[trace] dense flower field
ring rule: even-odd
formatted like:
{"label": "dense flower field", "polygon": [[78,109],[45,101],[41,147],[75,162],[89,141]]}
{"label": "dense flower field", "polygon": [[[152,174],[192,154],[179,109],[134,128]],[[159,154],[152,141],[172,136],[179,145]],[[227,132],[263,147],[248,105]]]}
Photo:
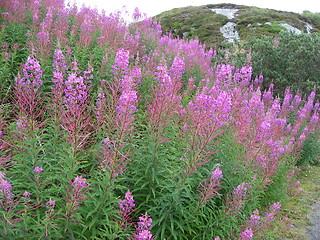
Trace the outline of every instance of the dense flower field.
{"label": "dense flower field", "polygon": [[272,224],[281,206],[281,200],[288,190],[298,185],[294,180],[295,165],[304,142],[319,126],[319,105],[316,101],[314,91],[306,100],[286,89],[284,100],[273,96],[273,84],[266,92],[260,92],[263,76],[253,76],[249,57],[247,65],[239,68],[230,65],[227,58],[218,64],[214,61],[217,52],[207,49],[196,40],[186,41],[161,32],[161,26],[136,10],[133,16],[133,23],[126,23],[119,12],[108,15],[86,7],[65,6],[63,0],[3,0],[0,4],[0,40],[1,46],[0,107],[0,219],[1,239],[224,239],[267,239]]}

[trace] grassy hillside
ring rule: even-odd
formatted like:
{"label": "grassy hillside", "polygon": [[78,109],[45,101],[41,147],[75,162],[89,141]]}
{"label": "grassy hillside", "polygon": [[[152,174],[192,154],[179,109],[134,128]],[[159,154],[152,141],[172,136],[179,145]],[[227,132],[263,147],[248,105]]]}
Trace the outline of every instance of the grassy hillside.
{"label": "grassy hillside", "polygon": [[[210,5],[198,6],[199,7],[192,6],[174,9],[161,13],[153,18],[160,21],[164,32],[172,32],[174,36],[185,37],[189,39],[193,38],[197,36],[201,42],[206,43],[208,47],[211,47],[216,49],[222,45],[224,38],[219,29],[228,22],[234,22],[235,24],[241,40],[247,40],[250,38],[264,35],[273,36],[277,35],[282,30],[286,28],[278,24],[282,23],[286,23],[304,32],[308,32],[304,24],[310,24],[312,27],[311,32],[319,32],[320,26],[320,14],[308,12],[304,12],[302,15],[297,13],[281,11],[232,4],[208,4]],[[234,18],[230,19],[221,14],[216,13],[211,9],[238,9]]]}

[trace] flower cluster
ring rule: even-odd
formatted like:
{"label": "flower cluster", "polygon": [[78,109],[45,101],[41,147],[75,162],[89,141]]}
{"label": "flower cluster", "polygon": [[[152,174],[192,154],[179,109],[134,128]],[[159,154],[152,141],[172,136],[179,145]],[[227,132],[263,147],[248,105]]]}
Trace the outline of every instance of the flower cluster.
{"label": "flower cluster", "polygon": [[41,80],[43,72],[42,71],[39,63],[36,59],[31,56],[29,56],[23,68],[23,77],[18,76],[16,79],[16,84],[17,84],[22,87],[26,87],[34,89],[37,89],[42,85],[43,81]]}
{"label": "flower cluster", "polygon": [[226,91],[222,91],[218,86],[214,86],[211,88],[203,88],[203,90],[197,94],[194,101],[189,103],[187,107],[189,112],[194,116],[193,125],[201,128],[202,131],[208,130],[210,129],[209,133],[217,132],[218,129],[228,124],[231,112],[231,96]]}
{"label": "flower cluster", "polygon": [[[182,97],[179,93],[181,86],[181,78],[172,79],[170,75],[167,66],[164,64],[162,64],[156,67],[155,78],[157,85],[152,91],[153,99],[147,110],[149,114],[150,118],[150,123],[152,126],[156,135],[161,133],[170,123],[173,119],[180,112],[182,107],[181,102]],[[183,71],[181,67],[179,71]]]}
{"label": "flower cluster", "polygon": [[36,173],[39,173],[43,171],[43,168],[42,167],[38,167],[36,166],[33,171]]}
{"label": "flower cluster", "polygon": [[[216,140],[223,131],[223,127],[228,126],[231,112],[231,96],[227,92],[222,90],[217,85],[211,87],[205,86],[201,89],[198,92],[194,98],[194,100],[189,102],[185,110],[185,114],[183,114],[184,121],[183,129],[186,129],[185,134],[193,140],[188,143],[188,148],[193,150],[186,153],[185,161],[186,167],[186,175],[190,175],[203,165],[209,161],[209,157],[215,153],[214,147],[217,142]],[[203,84],[207,84],[205,79]]]}
{"label": "flower cluster", "polygon": [[[74,111],[80,111],[78,110],[82,108],[83,105],[84,109],[86,105],[85,103],[88,98],[89,91],[90,89],[89,80],[93,78],[92,72],[93,70],[89,62],[88,65],[88,70],[84,71],[83,72],[83,76],[80,76],[78,66],[77,60],[76,57],[72,63],[72,71],[69,75],[67,79],[64,83],[64,101],[65,105],[69,107],[69,109],[73,110]],[[59,68],[64,68],[63,62],[59,64]]]}
{"label": "flower cluster", "polygon": [[10,183],[6,180],[5,181],[5,176],[0,170],[0,196],[2,196],[2,199],[0,201],[1,204],[5,204],[9,201],[11,201],[11,197],[15,194],[11,193],[11,191],[12,187]]}
{"label": "flower cluster", "polygon": [[202,186],[201,193],[202,197],[200,201],[200,206],[204,205],[204,204],[215,196],[219,194],[217,191],[222,188],[217,186],[220,184],[220,181],[223,176],[223,174],[221,170],[220,171],[220,166],[218,165],[215,171],[211,172],[211,176],[209,180],[209,182],[207,182],[203,185]]}
{"label": "flower cluster", "polygon": [[[155,73],[155,79],[158,83],[159,85],[158,94],[163,97],[173,97],[176,92],[181,88],[181,77],[178,78],[178,76],[174,76],[172,72],[170,75],[166,65],[159,65],[156,72]],[[177,72],[178,74],[182,76],[183,70],[183,61],[181,60],[176,60],[173,64],[177,64],[172,66],[170,70]],[[172,79],[171,75],[172,76],[173,76],[177,79]]]}
{"label": "flower cluster", "polygon": [[75,187],[75,192],[79,192],[80,191],[86,187],[87,187],[86,179],[81,176],[77,176],[74,180],[72,186],[73,184],[74,189]]}
{"label": "flower cluster", "polygon": [[64,98],[66,105],[70,106],[74,105],[78,103],[84,103],[88,97],[87,92],[87,87],[84,81],[83,77],[77,75],[77,73],[71,73],[65,83],[66,87],[64,91],[65,94],[65,98]]}
{"label": "flower cluster", "polygon": [[124,75],[128,72],[129,60],[129,50],[119,49],[116,54],[115,60],[114,63],[115,63],[112,67],[112,73],[115,75]]}
{"label": "flower cluster", "polygon": [[135,89],[135,79],[130,76],[123,76],[121,83],[122,82],[121,94],[118,101],[118,105],[116,108],[117,113],[121,115],[121,114],[128,113],[134,113],[138,111],[137,107],[136,109],[136,105],[138,102],[137,91],[133,89]]}
{"label": "flower cluster", "polygon": [[46,202],[45,206],[48,208],[47,213],[48,214],[53,214],[56,203],[56,201],[51,199],[51,197],[48,202]]}
{"label": "flower cluster", "polygon": [[118,211],[120,218],[121,216],[121,221],[117,221],[122,229],[126,229],[128,226],[132,224],[131,220],[131,214],[135,211],[134,206],[135,208],[134,200],[132,194],[129,189],[128,190],[125,195],[125,199],[119,201],[118,205],[120,209],[120,211]]}
{"label": "flower cluster", "polygon": [[138,233],[134,234],[134,239],[137,240],[145,240],[143,239],[149,240],[154,239],[152,234],[149,230],[150,227],[152,227],[152,220],[149,216],[148,213],[146,213],[139,217],[139,222],[137,223],[136,232]]}
{"label": "flower cluster", "polygon": [[243,182],[235,189],[229,198],[227,198],[226,205],[226,215],[229,216],[234,216],[239,214],[247,198],[248,190],[248,189],[252,187],[250,183],[247,183]]}
{"label": "flower cluster", "polygon": [[241,233],[240,238],[240,240],[247,240],[252,239],[253,235],[262,240],[265,236],[266,231],[270,228],[271,224],[275,219],[275,217],[276,213],[280,210],[281,206],[280,202],[276,202],[278,203],[275,203],[269,207],[269,212],[265,213],[263,217],[260,214],[258,210],[255,210],[248,221],[246,222],[245,227],[245,231]]}
{"label": "flower cluster", "polygon": [[261,222],[260,219],[261,221],[261,216],[259,215],[259,211],[257,210],[255,210],[252,215],[251,215],[249,220],[246,222],[249,226],[254,227],[258,227]]}
{"label": "flower cluster", "polygon": [[82,23],[80,27],[80,37],[79,42],[83,47],[87,47],[92,43],[92,39],[91,34],[94,30],[93,26],[92,25],[89,21],[85,19]]}
{"label": "flower cluster", "polygon": [[54,59],[53,66],[54,68],[52,81],[54,85],[53,84],[52,90],[54,94],[55,95],[61,92],[61,91],[64,87],[64,77],[66,73],[67,68],[64,55],[60,49],[55,49],[54,55]]}
{"label": "flower cluster", "polygon": [[[272,182],[286,180],[277,176],[295,161],[304,143],[319,125],[319,103],[315,103],[314,91],[306,101],[299,95],[294,95],[287,88],[283,101],[273,96],[279,86],[272,84],[264,91],[262,75],[252,81],[252,64],[241,67],[232,66],[228,58],[220,59],[221,54],[211,50],[197,40],[184,40],[161,33],[161,25],[150,18],[145,19],[136,8],[133,17],[135,22],[127,24],[119,12],[110,15],[85,7],[63,7],[63,0],[0,0],[0,7],[2,11],[1,33],[9,43],[0,43],[3,61],[0,79],[1,100],[6,104],[0,110],[0,167],[4,169],[0,174],[0,236],[9,239],[18,232],[23,237],[48,238],[61,237],[69,238],[102,236],[107,239],[153,239],[158,238],[211,239],[217,232],[224,239],[250,240],[254,238],[261,239],[280,208],[279,202],[273,205],[263,214],[261,209],[250,212],[257,206],[264,206],[265,202],[261,197],[261,191],[272,192]],[[13,96],[9,96],[10,77],[25,56],[24,52],[32,52],[15,80]],[[122,198],[117,194],[126,186],[131,186]],[[295,188],[299,188],[300,182],[292,179],[288,182]],[[212,165],[220,161],[227,171],[218,164],[214,170]],[[14,187],[18,196],[12,194],[11,182]],[[14,174],[26,169],[25,175]],[[81,68],[89,61],[87,71]],[[235,188],[228,192],[224,185]],[[51,89],[47,78],[52,76]],[[245,179],[252,179],[253,188]],[[92,118],[92,111],[96,112],[96,119]],[[200,180],[207,172],[208,178]],[[238,176],[245,171],[246,176]],[[279,182],[278,186],[288,186]],[[152,214],[153,221],[146,211]]]}
{"label": "flower cluster", "polygon": [[133,208],[135,207],[134,200],[132,194],[128,188],[127,194],[126,192],[125,197],[125,199],[124,200],[120,200],[118,206],[119,204],[119,207],[122,212],[126,212],[127,213],[132,211],[132,207]]}
{"label": "flower cluster", "polygon": [[79,207],[81,203],[85,200],[89,199],[91,197],[84,197],[84,196],[87,192],[90,189],[85,189],[88,185],[86,181],[86,179],[81,176],[77,176],[70,184],[72,188],[67,188],[67,195],[65,198],[67,202],[66,207],[66,218],[68,222],[72,219],[74,219],[74,215],[76,211]]}
{"label": "flower cluster", "polygon": [[250,229],[247,229],[240,234],[240,236],[239,240],[252,240],[253,238],[254,233],[253,233],[252,229],[248,228]]}
{"label": "flower cluster", "polygon": [[185,71],[185,61],[182,59],[178,57],[175,57],[173,62],[171,66],[169,71],[170,75],[170,76],[175,82],[175,84],[178,84],[177,88],[178,88],[182,87],[178,85],[181,85],[181,81],[183,74]]}
{"label": "flower cluster", "polygon": [[227,64],[220,64],[215,67],[215,70],[216,84],[225,86],[229,86],[230,85],[230,81],[232,78],[233,77],[232,74],[234,71],[234,66]]}
{"label": "flower cluster", "polygon": [[249,66],[244,66],[239,70],[237,70],[234,74],[234,80],[237,82],[239,82],[239,84],[246,87],[250,85],[250,83],[252,75],[252,66],[248,65]]}
{"label": "flower cluster", "polygon": [[[26,134],[30,129],[32,131],[41,126],[41,122],[39,122],[44,111],[43,101],[43,97],[41,96],[41,92],[40,88],[43,83],[41,79],[43,74],[38,61],[33,57],[29,56],[27,60],[22,69],[23,77],[20,77],[20,72],[15,80],[14,93],[15,99],[15,103],[18,107],[17,115],[19,116],[18,122],[21,121],[21,125],[16,127],[22,129]],[[22,138],[22,135],[18,136]]]}

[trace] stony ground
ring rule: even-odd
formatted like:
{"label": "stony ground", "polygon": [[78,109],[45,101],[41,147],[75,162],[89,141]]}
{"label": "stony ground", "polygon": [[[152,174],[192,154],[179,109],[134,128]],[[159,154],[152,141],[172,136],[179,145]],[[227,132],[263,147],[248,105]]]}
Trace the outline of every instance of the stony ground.
{"label": "stony ground", "polygon": [[302,228],[302,232],[304,232],[306,237],[300,238],[299,239],[304,240],[320,240],[320,167],[310,167],[304,170],[304,177],[302,178],[304,182],[304,192],[299,200],[301,205],[298,207],[307,209],[306,214],[306,220],[303,222],[307,225]]}
{"label": "stony ground", "polygon": [[303,190],[301,194],[295,195],[283,204],[283,208],[279,217],[275,224],[275,231],[271,239],[278,240],[320,240],[320,166],[304,166],[298,173],[297,180],[302,181],[300,186]]}
{"label": "stony ground", "polygon": [[320,240],[320,199],[319,201],[315,203],[312,207],[312,211],[308,216],[311,222],[311,225],[307,227],[307,231],[306,231],[308,236],[308,240]]}

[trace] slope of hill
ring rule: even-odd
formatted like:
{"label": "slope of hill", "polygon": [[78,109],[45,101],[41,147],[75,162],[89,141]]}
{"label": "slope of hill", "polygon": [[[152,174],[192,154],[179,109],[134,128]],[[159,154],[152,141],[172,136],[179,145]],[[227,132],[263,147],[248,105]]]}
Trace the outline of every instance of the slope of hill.
{"label": "slope of hill", "polygon": [[275,36],[282,30],[288,29],[297,33],[305,32],[308,33],[319,32],[320,26],[320,14],[306,11],[302,14],[295,13],[262,8],[231,4],[211,4],[196,7],[194,6],[173,9],[162,13],[153,18],[160,21],[164,32],[172,32],[174,36],[190,39],[197,36],[201,42],[205,42],[210,47],[216,48],[222,45],[223,40],[232,41],[235,39],[240,40],[246,40],[252,37],[264,35]]}

